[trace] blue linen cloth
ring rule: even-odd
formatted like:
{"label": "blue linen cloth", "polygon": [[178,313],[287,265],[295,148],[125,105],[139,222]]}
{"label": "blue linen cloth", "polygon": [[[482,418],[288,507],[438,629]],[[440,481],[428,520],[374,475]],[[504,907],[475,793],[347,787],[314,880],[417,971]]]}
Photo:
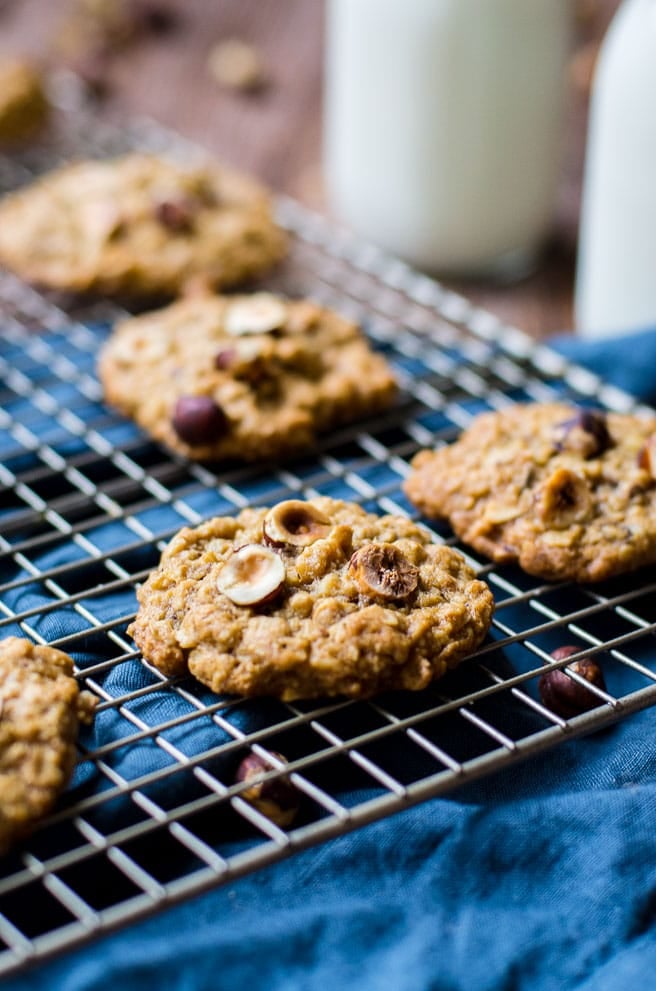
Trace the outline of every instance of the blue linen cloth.
{"label": "blue linen cloth", "polygon": [[[5,982],[12,991],[109,991],[242,989],[324,991],[327,986],[362,991],[620,991],[635,985],[648,987],[656,962],[656,713],[647,710],[589,738],[574,740],[524,764],[313,849],[121,931]],[[608,380],[649,401],[656,399],[656,332],[591,344],[564,338],[555,345]],[[46,640],[71,633],[80,617],[57,610],[33,621]],[[116,769],[129,778],[150,766],[151,754],[132,747],[116,753]],[[206,747],[202,724],[176,728],[170,740],[190,755]],[[120,667],[109,672],[129,692],[149,683],[146,670]],[[38,586],[27,583],[11,607],[42,609],[47,604]],[[149,719],[165,719],[172,701],[164,691],[148,697]],[[94,730],[100,739],[122,732],[114,709],[104,712]],[[80,649],[81,664],[97,662],[99,644],[91,633]],[[41,568],[60,563],[76,549],[55,549]],[[237,722],[243,717],[237,705],[228,717]],[[83,764],[75,786],[85,788]],[[95,600],[94,611],[102,617],[102,601]],[[108,547],[115,538],[108,527]]]}
{"label": "blue linen cloth", "polygon": [[656,331],[648,328],[622,336],[595,340],[584,340],[572,335],[561,335],[551,340],[550,345],[569,359],[584,365],[600,377],[647,403],[656,404]]}

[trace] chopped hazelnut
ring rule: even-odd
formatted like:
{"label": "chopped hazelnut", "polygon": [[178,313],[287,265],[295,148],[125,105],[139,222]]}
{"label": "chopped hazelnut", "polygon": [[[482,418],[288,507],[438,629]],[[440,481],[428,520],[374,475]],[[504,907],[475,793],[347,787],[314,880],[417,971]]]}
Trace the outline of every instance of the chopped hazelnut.
{"label": "chopped hazelnut", "polygon": [[238,357],[237,352],[235,348],[223,348],[214,356],[214,367],[218,370],[226,370],[232,366]]}
{"label": "chopped hazelnut", "polygon": [[656,479],[656,435],[652,435],[647,440],[641,449],[638,455],[638,466],[649,474],[652,479]]}
{"label": "chopped hazelnut", "polygon": [[249,297],[245,297],[229,304],[226,308],[224,319],[224,328],[227,334],[238,336],[271,332],[279,329],[284,325],[287,318],[287,307],[279,298],[272,294],[264,292],[259,292]]}
{"label": "chopped hazelnut", "polygon": [[278,595],[284,586],[286,575],[284,564],[279,556],[270,548],[257,544],[247,544],[235,551],[220,571],[217,580],[217,589],[235,604],[241,606],[261,606],[272,602]]}
{"label": "chopped hazelnut", "polygon": [[175,233],[186,233],[192,229],[196,207],[193,201],[187,197],[171,197],[157,201],[155,205],[155,216],[159,223]]}
{"label": "chopped hazelnut", "polygon": [[267,513],[263,525],[263,538],[267,544],[280,547],[286,545],[297,547],[306,546],[327,535],[331,528],[330,520],[310,503],[306,503],[301,500],[287,500],[278,504]]}
{"label": "chopped hazelnut", "polygon": [[568,469],[561,467],[556,470],[545,483],[539,496],[540,504],[540,515],[546,523],[558,529],[567,527],[575,523],[583,522],[589,514],[592,504],[592,498],[587,482],[583,477]]}
{"label": "chopped hazelnut", "polygon": [[608,431],[605,414],[601,411],[586,409],[580,409],[574,417],[559,424],[560,435],[557,444],[559,449],[573,452],[587,459],[598,456],[612,446],[612,440]]}
{"label": "chopped hazelnut", "polygon": [[355,581],[363,594],[378,597],[392,601],[402,601],[414,593],[418,586],[419,576],[418,569],[407,560],[402,553],[394,544],[384,543],[368,543],[359,548],[352,556],[349,562],[348,573]]}

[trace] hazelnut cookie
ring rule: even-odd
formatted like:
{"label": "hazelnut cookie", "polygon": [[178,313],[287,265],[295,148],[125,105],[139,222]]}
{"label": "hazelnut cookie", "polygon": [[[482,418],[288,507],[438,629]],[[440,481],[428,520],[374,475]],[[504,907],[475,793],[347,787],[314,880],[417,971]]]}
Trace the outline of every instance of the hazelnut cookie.
{"label": "hazelnut cookie", "polygon": [[320,496],[310,501],[288,500],[268,509],[244,509],[235,518],[217,517],[196,528],[184,528],[169,543],[158,566],[138,592],[140,608],[129,630],[146,659],[167,675],[183,675],[188,671],[215,692],[275,696],[285,700],[341,695],[358,698],[393,689],[420,690],[458,664],[480,644],[490,625],[493,609],[493,595],[456,550],[433,543],[430,533],[402,516],[376,516],[353,504]]}
{"label": "hazelnut cookie", "polygon": [[73,662],[67,654],[48,646],[39,646],[18,637],[9,637],[0,643],[0,854],[4,854],[12,844],[28,833],[36,821],[48,813],[68,783],[76,761],[76,743],[79,722],[91,722],[96,699],[90,692],[80,691],[73,674]]}
{"label": "hazelnut cookie", "polygon": [[92,291],[125,297],[173,296],[186,287],[199,283],[217,287],[229,287],[264,272],[286,252],[286,237],[273,220],[270,196],[255,181],[217,166],[184,167],[154,156],[137,153],[106,161],[83,161],[65,166],[6,196],[0,203],[0,262],[27,280],[49,288],[79,292]]}
{"label": "hazelnut cookie", "polygon": [[395,380],[383,357],[373,352],[358,326],[331,311],[308,301],[290,301],[269,293],[257,293],[246,296],[197,295],[119,324],[103,350],[99,360],[99,373],[107,401],[144,428],[153,438],[191,458],[199,460],[239,459],[248,461],[269,459],[311,447],[319,433],[390,406],[396,392]]}
{"label": "hazelnut cookie", "polygon": [[561,403],[520,404],[478,416],[455,443],[435,451],[420,451],[412,462],[414,470],[404,483],[407,496],[427,517],[446,517],[460,539],[498,563],[518,563],[526,572],[550,580],[600,581],[656,561],[656,419],[583,408]]}

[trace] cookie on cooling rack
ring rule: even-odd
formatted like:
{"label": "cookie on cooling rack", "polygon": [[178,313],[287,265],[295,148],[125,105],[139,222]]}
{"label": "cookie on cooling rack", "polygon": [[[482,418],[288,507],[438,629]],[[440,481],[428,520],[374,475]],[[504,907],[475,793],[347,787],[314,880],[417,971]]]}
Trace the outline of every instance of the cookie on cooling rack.
{"label": "cookie on cooling rack", "polygon": [[41,74],[31,63],[20,59],[0,60],[0,146],[12,146],[28,140],[43,127],[49,115],[49,102],[46,95]]}
{"label": "cookie on cooling rack", "polygon": [[312,446],[318,433],[389,406],[396,393],[395,380],[385,360],[373,351],[356,325],[333,312],[308,301],[290,301],[266,292],[245,296],[202,295],[186,298],[158,311],[127,320],[118,325],[99,358],[99,372],[107,401],[135,421],[157,440],[191,458],[205,460],[236,458],[247,460],[270,459]]}
{"label": "cookie on cooling rack", "polygon": [[69,781],[76,759],[76,741],[79,723],[91,721],[96,699],[91,693],[80,690],[73,676],[73,662],[67,654],[47,646],[38,646],[17,637],[11,637],[0,642],[0,853],[5,853],[12,844],[29,832],[35,823],[49,812]]}
{"label": "cookie on cooling rack", "polygon": [[288,500],[268,509],[245,509],[235,518],[215,518],[198,527],[182,529],[166,547],[159,566],[138,592],[140,608],[129,630],[146,659],[169,676],[190,673],[216,692],[276,696],[286,700],[324,696],[366,697],[390,689],[420,690],[455,666],[478,646],[489,628],[493,610],[493,595],[456,550],[432,542],[430,533],[403,517],[370,515],[357,505],[322,497],[310,501]]}
{"label": "cookie on cooling rack", "polygon": [[600,581],[656,561],[656,419],[575,407],[564,403],[522,404],[480,415],[455,443],[435,451],[422,451],[416,456],[404,489],[413,503],[428,517],[446,517],[461,539],[498,563],[518,563],[526,572],[550,580],[568,579],[584,582]]}
{"label": "cookie on cooling rack", "polygon": [[134,154],[107,161],[86,161],[70,164],[5,197],[0,204],[0,261],[28,281],[58,290],[91,291],[128,297],[173,296],[188,285],[200,282],[217,287],[232,286],[265,271],[286,253],[286,237],[273,220],[270,197],[255,181],[217,166],[184,167],[154,156]]}

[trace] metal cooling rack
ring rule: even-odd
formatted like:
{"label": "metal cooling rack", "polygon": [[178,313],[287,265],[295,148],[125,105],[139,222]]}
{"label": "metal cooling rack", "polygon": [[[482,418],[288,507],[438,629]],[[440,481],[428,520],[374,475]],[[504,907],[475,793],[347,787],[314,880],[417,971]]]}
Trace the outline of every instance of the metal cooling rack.
{"label": "metal cooling rack", "polygon": [[[468,664],[421,694],[395,693],[366,702],[304,703],[250,702],[214,696],[192,679],[172,681],[142,663],[125,631],[136,605],[134,590],[157,562],[163,543],[180,527],[218,514],[301,495],[327,494],[359,501],[373,511],[414,514],[400,488],[416,449],[450,442],[482,409],[563,396],[624,411],[634,408],[631,399],[406,266],[341,233],[288,198],[279,200],[279,216],[292,233],[292,257],[273,285],[292,294],[307,293],[363,321],[375,345],[388,355],[402,385],[402,397],[391,413],[325,438],[316,454],[269,471],[233,466],[219,472],[170,455],[103,405],[93,363],[117,308],[103,301],[84,306],[37,293],[5,273],[0,282],[0,636],[12,633],[51,643],[73,655],[81,682],[100,697],[95,731],[82,735],[79,766],[68,794],[27,843],[0,862],[0,972],[9,973],[309,847],[494,772],[586,732],[595,730],[656,702],[656,575],[652,569],[595,587],[540,583],[512,567],[493,568],[459,545],[447,527],[435,526],[436,538],[460,547],[491,585],[498,605],[492,635]],[[61,118],[47,144],[20,159],[0,160],[0,187],[11,188],[72,155],[104,156],[138,147],[188,156],[198,151],[147,120],[116,126],[96,122],[64,79]],[[571,642],[600,659],[609,689],[599,692],[599,708],[566,722],[542,706],[535,685],[555,646]],[[272,752],[283,752],[302,801],[299,817],[287,831],[279,828],[242,799],[233,768],[248,751],[270,760],[270,779],[282,773]]]}

